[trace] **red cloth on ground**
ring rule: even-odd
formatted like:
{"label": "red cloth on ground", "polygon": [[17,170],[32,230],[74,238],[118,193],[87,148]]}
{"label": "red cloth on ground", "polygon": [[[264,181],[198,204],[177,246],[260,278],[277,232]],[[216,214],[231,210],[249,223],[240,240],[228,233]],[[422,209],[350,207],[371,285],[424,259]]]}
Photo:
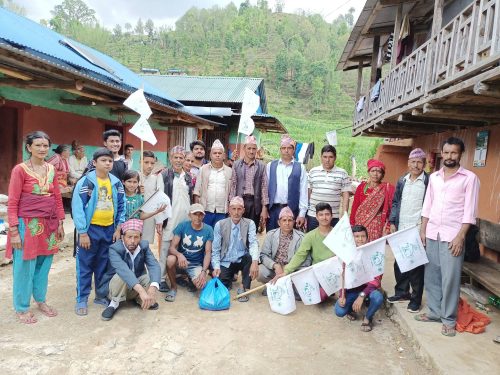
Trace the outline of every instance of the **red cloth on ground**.
{"label": "red cloth on ground", "polygon": [[459,332],[468,332],[476,334],[484,332],[486,326],[492,321],[489,317],[473,308],[462,298],[460,298],[458,306],[458,310],[456,326],[456,330]]}

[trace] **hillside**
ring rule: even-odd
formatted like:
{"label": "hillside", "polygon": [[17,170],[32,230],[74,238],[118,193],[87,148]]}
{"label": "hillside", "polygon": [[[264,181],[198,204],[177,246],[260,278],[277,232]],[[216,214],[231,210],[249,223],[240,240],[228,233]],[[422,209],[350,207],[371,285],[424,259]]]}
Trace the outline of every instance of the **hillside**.
{"label": "hillside", "polygon": [[[281,120],[295,139],[302,142],[315,141],[318,149],[324,144],[325,132],[334,129],[344,129],[339,132],[339,165],[350,170],[350,156],[354,155],[359,165],[363,165],[373,153],[379,141],[375,139],[350,138],[350,128],[354,103],[353,99],[356,79],[354,73],[335,72],[336,64],[346,42],[353,24],[353,9],[328,24],[320,15],[280,13],[279,9],[271,11],[266,0],[258,0],[256,5],[252,5],[248,0],[237,6],[232,3],[223,8],[216,6],[209,9],[190,8],[177,22],[174,30],[154,23],[150,20],[138,20],[134,27],[130,23],[115,26],[112,31],[99,26],[93,10],[89,8],[80,0],[65,0],[53,9],[53,18],[45,22],[57,31],[110,55],[136,72],[140,72],[142,68],[158,69],[163,75],[171,68],[180,69],[191,75],[217,75],[261,77],[265,79],[269,111]],[[263,141],[277,155],[276,136],[265,134]],[[313,164],[320,163],[317,155]]]}

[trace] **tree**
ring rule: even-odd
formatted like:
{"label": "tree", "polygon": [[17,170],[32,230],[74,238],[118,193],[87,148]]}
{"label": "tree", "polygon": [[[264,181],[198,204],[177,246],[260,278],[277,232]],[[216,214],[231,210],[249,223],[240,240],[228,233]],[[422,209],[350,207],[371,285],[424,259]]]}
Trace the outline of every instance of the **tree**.
{"label": "tree", "polygon": [[352,28],[354,24],[354,15],[355,9],[356,8],[352,7],[348,10],[348,13],[344,15],[344,17],[348,25]]}
{"label": "tree", "polygon": [[19,5],[12,0],[0,0],[0,7],[3,7],[13,12],[23,16],[26,16],[26,10],[23,6]]}
{"label": "tree", "polygon": [[285,4],[285,0],[276,0],[275,5],[275,12],[278,13],[283,13],[284,8]]}
{"label": "tree", "polygon": [[144,25],[141,18],[138,19],[140,20],[138,20],[134,30],[137,35],[143,35],[144,33]]}
{"label": "tree", "polygon": [[130,34],[130,31],[131,33],[133,27],[132,26],[129,22],[126,22],[124,26],[125,29],[128,34]]}
{"label": "tree", "polygon": [[155,28],[153,21],[150,19],[148,19],[145,24],[144,28],[147,35],[151,38],[154,36]]}
{"label": "tree", "polygon": [[113,34],[117,37],[123,36],[122,35],[122,29],[120,25],[118,24],[117,23],[113,29]]}
{"label": "tree", "polygon": [[97,24],[97,20],[95,16],[95,10],[90,8],[81,0],[64,0],[62,4],[55,6],[51,13],[53,17],[49,22],[50,26],[57,31],[63,33],[69,30],[72,25],[77,24],[87,26],[94,26]]}

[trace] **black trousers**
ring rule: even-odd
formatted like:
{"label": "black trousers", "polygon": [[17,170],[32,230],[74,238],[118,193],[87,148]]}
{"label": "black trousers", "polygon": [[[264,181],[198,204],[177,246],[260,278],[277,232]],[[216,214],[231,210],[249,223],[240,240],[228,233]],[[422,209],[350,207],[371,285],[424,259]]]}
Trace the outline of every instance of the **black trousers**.
{"label": "black trousers", "polygon": [[253,221],[254,221],[257,231],[260,223],[260,216],[261,212],[257,212],[255,208],[256,208],[255,205],[254,196],[250,196],[246,195],[248,196],[243,196],[245,211],[243,215],[243,217],[247,218]]}
{"label": "black trousers", "polygon": [[[424,288],[424,277],[425,267],[426,266],[422,265],[411,270],[407,272],[402,273],[399,268],[399,267],[396,261],[394,263],[394,271],[396,280],[395,291],[395,295],[400,296],[410,296],[410,301],[421,306],[423,292]],[[410,285],[411,287],[411,295],[410,292]]]}
{"label": "black trousers", "polygon": [[233,286],[232,285],[234,275],[240,271],[242,271],[242,281],[244,289],[250,289],[251,283],[250,272],[250,268],[252,264],[252,257],[247,252],[241,259],[240,263],[231,263],[227,268],[221,265],[221,272],[219,278],[224,285],[229,289]]}

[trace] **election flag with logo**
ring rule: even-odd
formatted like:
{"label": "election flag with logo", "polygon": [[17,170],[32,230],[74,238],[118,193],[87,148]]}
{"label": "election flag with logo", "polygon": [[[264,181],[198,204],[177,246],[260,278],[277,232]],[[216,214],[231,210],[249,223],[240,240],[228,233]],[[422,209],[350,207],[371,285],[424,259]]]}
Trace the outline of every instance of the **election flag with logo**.
{"label": "election flag with logo", "polygon": [[320,285],[323,289],[327,295],[331,295],[335,293],[341,289],[342,271],[342,261],[336,256],[315,264],[312,267],[315,275]]}
{"label": "election flag with logo", "polygon": [[291,275],[291,279],[297,290],[302,300],[305,305],[310,305],[319,303],[321,301],[320,290],[320,286],[318,281],[311,266],[307,268],[296,272]]}
{"label": "election flag with logo", "polygon": [[239,125],[238,132],[247,135],[251,135],[255,129],[255,125],[251,117],[253,115],[256,113],[260,105],[260,96],[256,94],[251,90],[247,87],[245,90],[243,99]]}
{"label": "election flag with logo", "polygon": [[286,315],[296,310],[296,305],[295,298],[293,290],[292,282],[290,276],[284,276],[286,277],[279,278],[274,285],[270,283],[266,283],[267,290],[267,294],[271,310],[274,312],[284,315]]}
{"label": "election flag with logo", "polygon": [[352,262],[356,254],[356,247],[348,215],[345,213],[344,215],[330,232],[323,242],[328,248],[338,256],[341,260],[347,264]]}
{"label": "election flag with logo", "polygon": [[132,134],[136,136],[140,139],[154,145],[157,143],[157,140],[152,129],[147,120],[147,119],[141,116],[139,119],[129,131]]}
{"label": "election flag with logo", "polygon": [[370,275],[371,281],[377,276],[384,274],[385,258],[385,251],[386,239],[382,238],[366,244],[357,248],[357,251],[361,253],[361,257],[363,264],[366,273]]}
{"label": "election flag with logo", "polygon": [[367,283],[374,279],[367,270],[363,261],[363,252],[359,250],[355,255],[351,263],[345,265],[345,289],[352,289]]}
{"label": "election flag with logo", "polygon": [[391,248],[398,265],[400,269],[403,273],[413,269],[421,265],[428,263],[428,260],[425,249],[421,240],[417,226],[394,233],[386,238]]}
{"label": "election flag with logo", "polygon": [[123,104],[134,111],[138,113],[147,120],[151,116],[152,112],[150,108],[144,95],[143,89],[139,89],[133,93],[127,98]]}

